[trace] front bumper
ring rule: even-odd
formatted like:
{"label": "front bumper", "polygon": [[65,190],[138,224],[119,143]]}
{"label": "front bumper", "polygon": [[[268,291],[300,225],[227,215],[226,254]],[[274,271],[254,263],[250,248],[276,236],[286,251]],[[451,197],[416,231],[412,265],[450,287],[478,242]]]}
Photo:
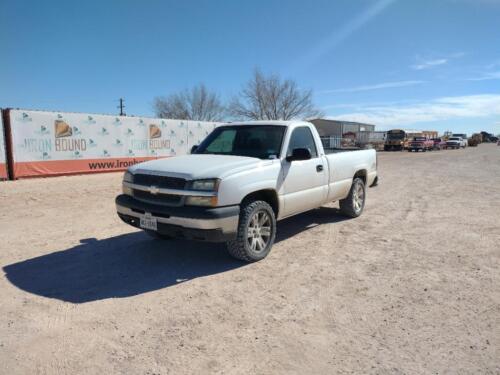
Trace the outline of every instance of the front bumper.
{"label": "front bumper", "polygon": [[237,229],[239,218],[239,205],[213,208],[207,207],[194,207],[186,206],[176,207],[157,205],[140,201],[131,196],[122,194],[116,197],[115,201],[118,215],[124,222],[140,229],[140,218],[146,213],[150,213],[152,217],[156,218],[158,226],[158,232],[161,234],[179,238],[212,242],[224,242],[236,238]]}

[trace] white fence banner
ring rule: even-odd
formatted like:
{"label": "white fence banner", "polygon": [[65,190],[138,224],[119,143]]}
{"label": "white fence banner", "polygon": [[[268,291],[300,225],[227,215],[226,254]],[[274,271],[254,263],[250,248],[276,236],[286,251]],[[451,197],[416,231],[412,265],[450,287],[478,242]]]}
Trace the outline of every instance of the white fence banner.
{"label": "white fence banner", "polygon": [[133,164],[152,159],[187,154],[191,146],[200,143],[214,128],[216,123],[179,120],[171,120],[152,118],[115,116],[75,113],[11,110],[10,117],[13,150],[14,178],[21,177],[96,172],[122,170]]}

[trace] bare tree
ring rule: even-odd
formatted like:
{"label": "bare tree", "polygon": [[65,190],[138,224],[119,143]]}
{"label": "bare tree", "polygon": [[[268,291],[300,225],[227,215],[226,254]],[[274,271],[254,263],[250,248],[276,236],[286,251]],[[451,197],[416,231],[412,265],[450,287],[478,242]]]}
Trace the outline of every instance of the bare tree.
{"label": "bare tree", "polygon": [[296,82],[292,80],[282,80],[278,75],[273,74],[266,77],[257,69],[252,77],[244,87],[237,97],[233,98],[228,110],[233,117],[241,119],[260,120],[279,120],[304,119],[314,117],[321,117],[322,113],[312,104],[312,90],[299,90]]}
{"label": "bare tree", "polygon": [[182,119],[187,120],[210,121],[221,121],[225,113],[225,109],[218,95],[214,92],[209,91],[204,84],[200,84],[191,89],[169,95],[168,97],[159,97],[155,98],[154,106],[154,110],[157,116],[161,118]]}

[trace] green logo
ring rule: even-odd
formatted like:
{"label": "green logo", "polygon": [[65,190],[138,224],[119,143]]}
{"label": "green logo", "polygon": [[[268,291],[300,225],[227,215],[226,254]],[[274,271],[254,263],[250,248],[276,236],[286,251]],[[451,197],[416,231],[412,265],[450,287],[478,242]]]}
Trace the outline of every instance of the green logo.
{"label": "green logo", "polygon": [[47,128],[46,126],[42,125],[41,125],[39,130],[34,133],[41,135],[45,135],[50,134],[50,132]]}

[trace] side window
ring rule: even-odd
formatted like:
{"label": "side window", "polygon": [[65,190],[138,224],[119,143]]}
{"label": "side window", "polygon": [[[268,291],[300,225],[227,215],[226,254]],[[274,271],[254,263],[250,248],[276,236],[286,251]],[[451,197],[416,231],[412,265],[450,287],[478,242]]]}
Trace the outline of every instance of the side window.
{"label": "side window", "polygon": [[317,158],[317,151],[313,136],[309,128],[307,127],[297,127],[293,132],[291,136],[288,148],[287,155],[291,155],[294,148],[307,148],[311,151],[312,158]]}

